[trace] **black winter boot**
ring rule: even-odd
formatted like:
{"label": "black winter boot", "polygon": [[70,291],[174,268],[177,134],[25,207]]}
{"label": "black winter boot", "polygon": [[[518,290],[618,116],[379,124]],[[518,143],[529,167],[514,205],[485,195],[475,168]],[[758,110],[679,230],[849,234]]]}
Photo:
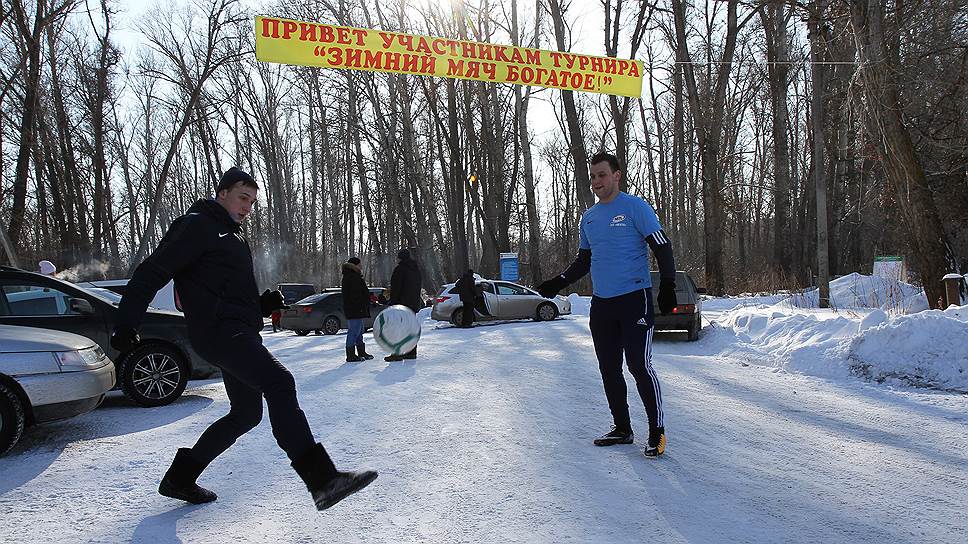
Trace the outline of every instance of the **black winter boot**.
{"label": "black winter boot", "polygon": [[407,353],[402,355],[403,360],[404,359],[416,359],[417,357],[417,349],[415,346],[411,351]]}
{"label": "black winter boot", "polygon": [[318,510],[324,510],[334,505],[341,500],[365,487],[375,480],[378,475],[376,471],[347,472],[337,471],[334,465],[322,445],[317,443],[298,459],[290,463],[305,483],[312,496]]}
{"label": "black winter boot", "polygon": [[361,357],[357,356],[356,352],[354,347],[346,347],[346,362],[357,362],[365,360]]}
{"label": "black winter boot", "polygon": [[204,465],[195,460],[189,448],[179,448],[172,463],[161,482],[158,490],[161,495],[185,501],[194,504],[200,504],[214,501],[218,498],[215,493],[197,485],[196,480],[204,469]]}
{"label": "black winter boot", "polygon": [[372,360],[375,356],[368,354],[365,350],[365,344],[356,344],[356,352],[358,356],[364,360]]}

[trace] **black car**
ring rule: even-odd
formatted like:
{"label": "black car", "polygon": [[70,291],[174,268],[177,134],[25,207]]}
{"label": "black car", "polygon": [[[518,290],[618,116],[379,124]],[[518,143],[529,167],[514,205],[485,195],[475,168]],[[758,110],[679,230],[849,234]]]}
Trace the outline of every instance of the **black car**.
{"label": "black car", "polygon": [[149,308],[139,330],[141,342],[129,351],[121,353],[110,346],[110,334],[113,329],[117,308],[117,296],[107,291],[89,290],[53,277],[0,265],[0,324],[26,326],[66,331],[90,338],[114,361],[118,378],[117,382],[124,394],[142,406],[159,406],[169,404],[182,394],[190,377],[201,378],[217,374],[218,370],[193,351],[188,338],[186,320],[181,313]]}
{"label": "black car", "polygon": [[660,279],[657,271],[651,271],[653,307],[656,308],[654,330],[687,330],[689,342],[698,340],[700,331],[702,327],[701,314],[702,301],[698,295],[705,293],[705,289],[696,287],[695,283],[687,272],[681,271],[676,271],[676,288],[677,306],[671,313],[664,315],[658,312],[657,297]]}
{"label": "black car", "polygon": [[[343,298],[340,288],[326,288],[321,293],[313,295],[301,300],[282,311],[281,320],[282,328],[295,331],[297,335],[304,336],[314,330],[318,333],[323,332],[328,335],[336,335],[340,330],[348,328],[348,321],[343,311]],[[368,288],[371,294],[370,317],[364,320],[364,331],[372,328],[373,319],[388,306],[375,301],[384,289],[380,287]]]}
{"label": "black car", "polygon": [[314,286],[310,284],[296,283],[278,283],[277,288],[282,294],[286,305],[290,305],[316,293]]}

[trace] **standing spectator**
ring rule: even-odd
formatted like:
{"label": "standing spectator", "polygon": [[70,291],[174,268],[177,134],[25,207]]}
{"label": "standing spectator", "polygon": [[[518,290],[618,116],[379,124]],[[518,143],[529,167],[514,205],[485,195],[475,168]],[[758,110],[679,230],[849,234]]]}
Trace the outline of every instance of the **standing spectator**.
{"label": "standing spectator", "polygon": [[[421,280],[420,271],[417,264],[412,258],[409,249],[404,248],[397,253],[398,263],[393,272],[391,278],[389,305],[401,304],[406,306],[416,313],[423,307],[423,302],[420,294],[421,290]],[[410,352],[400,355],[391,355],[385,358],[387,362],[408,359],[416,359],[416,345]]]}
{"label": "standing spectator", "polygon": [[460,323],[462,328],[469,328],[473,326],[475,314],[474,303],[477,293],[475,285],[474,270],[468,269],[455,285],[455,290],[459,295],[462,305],[462,318]]}
{"label": "standing spectator", "polygon": [[43,260],[38,262],[38,272],[41,274],[51,276],[56,272],[56,267],[51,261],[47,260]]}
{"label": "standing spectator", "polygon": [[363,320],[369,316],[370,310],[370,293],[363,277],[360,266],[361,262],[358,257],[352,257],[342,265],[342,277],[341,290],[343,302],[343,310],[348,322],[348,331],[346,337],[346,362],[355,362],[372,359],[374,357],[366,353],[363,338]]}
{"label": "standing spectator", "polygon": [[281,310],[274,310],[271,314],[271,320],[272,328],[273,332],[277,332],[281,327]]}

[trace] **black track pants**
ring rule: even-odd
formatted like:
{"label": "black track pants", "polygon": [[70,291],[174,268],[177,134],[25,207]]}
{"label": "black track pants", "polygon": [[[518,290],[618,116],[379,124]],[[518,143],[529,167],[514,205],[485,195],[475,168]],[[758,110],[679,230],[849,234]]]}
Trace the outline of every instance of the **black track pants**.
{"label": "black track pants", "polygon": [[607,400],[616,426],[631,429],[631,424],[627,399],[627,389],[622,367],[623,355],[627,366],[636,383],[636,387],[644,404],[651,428],[664,426],[660,383],[651,364],[651,351],[654,317],[650,288],[611,298],[592,297],[589,322]]}
{"label": "black track pants", "polygon": [[239,437],[258,425],[262,418],[263,396],[267,406],[273,434],[277,442],[292,461],[299,458],[314,445],[315,441],[304,413],[298,405],[294,377],[263,345],[261,336],[255,332],[222,333],[203,354],[211,362],[217,365],[222,371],[226,391],[231,407],[229,413],[212,424],[200,437],[192,450],[193,456],[201,463],[208,464],[233,444]]}

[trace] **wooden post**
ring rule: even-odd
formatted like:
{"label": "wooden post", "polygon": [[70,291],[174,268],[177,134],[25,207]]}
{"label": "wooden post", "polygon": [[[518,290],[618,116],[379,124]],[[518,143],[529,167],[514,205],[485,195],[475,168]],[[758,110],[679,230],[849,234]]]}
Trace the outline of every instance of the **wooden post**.
{"label": "wooden post", "polygon": [[822,128],[823,120],[823,69],[820,49],[822,42],[820,18],[824,9],[823,0],[819,0],[812,4],[815,12],[811,14],[808,22],[809,30],[812,89],[811,105],[812,143],[812,157],[813,173],[816,196],[817,226],[817,254],[819,301],[818,306],[822,308],[830,308],[827,215],[827,189],[824,174],[824,137]]}

